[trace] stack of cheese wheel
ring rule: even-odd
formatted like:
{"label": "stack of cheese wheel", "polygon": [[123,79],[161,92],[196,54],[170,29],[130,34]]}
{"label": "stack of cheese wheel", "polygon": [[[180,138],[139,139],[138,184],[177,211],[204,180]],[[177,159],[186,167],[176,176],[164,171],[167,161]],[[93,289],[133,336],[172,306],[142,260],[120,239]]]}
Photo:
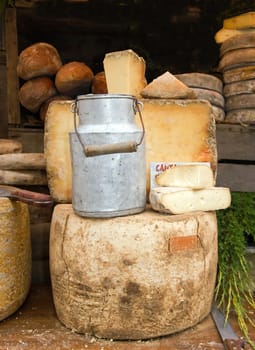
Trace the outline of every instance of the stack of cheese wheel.
{"label": "stack of cheese wheel", "polygon": [[210,74],[193,72],[195,73],[187,73],[179,74],[175,75],[176,77],[188,86],[193,89],[198,99],[204,99],[211,103],[215,117],[216,122],[220,122],[224,121],[225,117],[225,103],[223,95],[223,84],[222,80],[217,77]]}
{"label": "stack of cheese wheel", "polygon": [[225,19],[223,23],[223,28],[227,31],[234,31],[233,35],[224,40],[221,40],[220,52],[219,69],[223,73],[225,104],[226,116],[225,121],[228,123],[250,124],[255,122],[255,12],[248,12],[237,16]]}

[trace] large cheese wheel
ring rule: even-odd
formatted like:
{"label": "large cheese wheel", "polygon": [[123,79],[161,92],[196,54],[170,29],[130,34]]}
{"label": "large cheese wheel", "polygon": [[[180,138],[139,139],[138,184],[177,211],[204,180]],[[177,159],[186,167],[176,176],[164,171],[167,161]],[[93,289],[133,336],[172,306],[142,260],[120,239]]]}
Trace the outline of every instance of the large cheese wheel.
{"label": "large cheese wheel", "polygon": [[217,31],[214,37],[215,41],[219,44],[222,44],[227,40],[235,36],[237,36],[241,34],[248,33],[254,34],[255,32],[255,28],[249,28],[235,29],[231,29],[221,28],[221,29]]}
{"label": "large cheese wheel", "polygon": [[61,67],[57,73],[55,79],[55,84],[59,92],[62,94],[74,97],[78,96],[76,95],[86,94],[90,91],[91,85],[92,80],[94,75],[93,72],[89,66],[82,62],[73,61],[66,64]]}
{"label": "large cheese wheel", "polygon": [[232,50],[228,52],[225,53],[221,58],[219,62],[219,70],[222,71],[226,71],[226,70],[240,66],[250,65],[253,62],[255,62],[255,48],[242,48],[240,49]]}
{"label": "large cheese wheel", "polygon": [[55,75],[62,65],[61,59],[57,50],[53,45],[44,42],[40,42],[32,45],[24,49],[19,55],[17,67],[17,73],[19,77],[25,80],[41,76],[51,76]]}
{"label": "large cheese wheel", "polygon": [[191,73],[185,73],[174,75],[185,84],[190,87],[195,88],[199,88],[204,89],[213,90],[217,92],[222,93],[223,85],[222,81],[218,78],[210,74],[195,72]]}
{"label": "large cheese wheel", "polygon": [[255,108],[255,94],[253,93],[249,93],[251,94],[242,94],[230,96],[227,98],[226,99],[226,110],[227,112],[233,110],[241,109],[243,108],[247,109],[251,109]]}
{"label": "large cheese wheel", "polygon": [[20,169],[22,170],[0,170],[0,184],[7,185],[20,185],[24,186],[39,185],[47,185],[47,180],[46,171],[44,170],[26,170]]}
{"label": "large cheese wheel", "polygon": [[72,174],[71,155],[69,139],[69,132],[73,131],[74,127],[74,116],[71,110],[71,106],[74,101],[72,100],[68,100],[64,101],[53,101],[49,104],[45,121],[44,144],[44,152],[46,160],[46,169],[50,193],[55,202],[60,203],[71,203],[72,199]]}
{"label": "large cheese wheel", "polygon": [[19,202],[10,200],[6,198],[0,198],[0,269],[1,273],[0,280],[0,320],[2,320],[18,310],[24,301],[28,293],[30,287],[31,273],[31,248],[30,241],[29,218],[28,207],[26,204]]}
{"label": "large cheese wheel", "polygon": [[57,100],[71,100],[72,98],[68,96],[62,95],[56,95],[48,99],[41,105],[39,113],[40,117],[40,118],[44,123],[46,116],[49,104],[53,101]]}
{"label": "large cheese wheel", "polygon": [[21,153],[19,152],[22,152],[23,147],[21,142],[17,140],[9,139],[0,139],[0,154]]}
{"label": "large cheese wheel", "polygon": [[254,124],[255,122],[255,108],[246,108],[248,109],[241,108],[243,109],[239,109],[228,111],[226,114],[225,122],[227,123],[236,124],[240,124],[244,126],[246,126],[250,124]]}
{"label": "large cheese wheel", "polygon": [[225,84],[226,84],[239,81],[247,80],[255,78],[255,63],[253,62],[254,63],[247,66],[244,66],[231,69],[224,72],[223,73],[223,79]]}
{"label": "large cheese wheel", "polygon": [[234,36],[230,38],[223,43],[220,48],[220,56],[222,56],[226,53],[232,50],[244,48],[254,48],[255,46],[255,32],[250,33],[244,32],[244,33]]}
{"label": "large cheese wheel", "polygon": [[224,96],[227,97],[235,95],[255,93],[255,79],[251,79],[249,80],[239,81],[227,84],[225,84],[224,89]]}
{"label": "large cheese wheel", "polygon": [[33,113],[35,113],[39,111],[41,105],[47,100],[58,93],[55,87],[54,83],[50,78],[46,77],[39,77],[27,81],[22,85],[19,91],[19,101],[25,108]]}
{"label": "large cheese wheel", "polygon": [[215,212],[197,212],[193,214],[177,215],[165,215],[148,210],[142,213],[129,216],[104,219],[82,218],[73,213],[71,204],[58,204],[54,210],[51,224],[50,241],[50,266],[53,296],[58,318],[69,328],[80,333],[86,333],[98,337],[116,339],[145,339],[174,333],[197,324],[209,314],[213,297],[217,266],[217,221]]}
{"label": "large cheese wheel", "polygon": [[18,170],[19,169],[45,169],[46,165],[46,163],[45,158],[43,153],[12,153],[10,154],[4,154],[0,155],[0,169],[14,170],[14,169]]}
{"label": "large cheese wheel", "polygon": [[203,99],[207,100],[213,105],[224,109],[224,104],[225,104],[223,95],[216,91],[211,90],[203,88],[193,88],[193,90],[195,93],[198,99]]}

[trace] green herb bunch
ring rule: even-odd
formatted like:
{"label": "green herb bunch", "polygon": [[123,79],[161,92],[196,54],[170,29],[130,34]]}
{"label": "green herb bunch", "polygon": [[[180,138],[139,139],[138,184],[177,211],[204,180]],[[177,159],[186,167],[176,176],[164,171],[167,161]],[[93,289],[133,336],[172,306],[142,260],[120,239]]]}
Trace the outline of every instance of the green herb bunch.
{"label": "green herb bunch", "polygon": [[254,298],[255,282],[251,277],[252,263],[247,256],[247,241],[251,240],[255,243],[255,193],[239,192],[232,192],[232,202],[230,208],[217,212],[219,237],[218,248],[218,273],[215,293],[215,297],[218,304],[225,313],[227,319],[231,311],[236,313],[239,326],[244,336],[253,349],[255,349],[255,343],[249,338],[248,322],[255,328],[255,324],[249,315],[249,309],[255,310],[255,302]]}

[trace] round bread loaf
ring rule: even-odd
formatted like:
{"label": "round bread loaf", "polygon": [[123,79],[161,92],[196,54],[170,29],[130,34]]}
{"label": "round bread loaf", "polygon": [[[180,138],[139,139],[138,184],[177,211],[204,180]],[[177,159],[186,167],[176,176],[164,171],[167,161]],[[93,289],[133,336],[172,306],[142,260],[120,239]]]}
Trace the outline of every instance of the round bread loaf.
{"label": "round bread loaf", "polygon": [[22,85],[19,91],[19,100],[22,106],[28,110],[33,113],[37,113],[44,102],[53,96],[57,94],[57,90],[56,89],[53,81],[48,77],[39,77],[27,81]]}
{"label": "round bread loaf", "polygon": [[90,67],[85,64],[86,63],[73,61],[62,66],[57,73],[55,79],[55,84],[58,90],[61,94],[68,95],[73,97],[77,95],[89,93],[91,87],[91,83],[94,76],[93,72]]}
{"label": "round bread loaf", "polygon": [[93,77],[92,81],[91,90],[93,94],[106,94],[108,93],[106,80],[105,73],[104,71],[98,73]]}
{"label": "round bread loaf", "polygon": [[17,76],[25,80],[41,76],[51,76],[55,75],[62,65],[62,61],[56,48],[48,43],[40,42],[32,45],[26,48],[20,53],[17,66]]}

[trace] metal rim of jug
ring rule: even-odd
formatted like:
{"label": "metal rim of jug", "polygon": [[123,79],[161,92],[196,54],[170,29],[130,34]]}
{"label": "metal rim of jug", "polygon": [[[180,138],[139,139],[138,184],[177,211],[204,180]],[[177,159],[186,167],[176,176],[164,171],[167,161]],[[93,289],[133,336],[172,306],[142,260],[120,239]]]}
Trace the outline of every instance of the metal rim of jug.
{"label": "metal rim of jug", "polygon": [[[145,129],[141,111],[140,107],[143,108],[143,103],[136,98],[136,97],[132,95],[118,94],[96,94],[98,95],[90,94],[85,95],[81,95],[77,97],[75,101],[71,105],[71,110],[74,115],[74,126],[75,132],[80,143],[82,147],[84,153],[87,157],[99,155],[117,153],[132,152],[136,152],[138,146],[142,144],[145,134]],[[134,114],[138,113],[142,128],[142,133],[141,138],[139,142],[126,142],[109,145],[96,145],[88,146],[84,145],[79,133],[77,129],[77,125],[76,118],[78,110],[77,104],[78,100],[87,99],[102,99],[107,97],[109,99],[127,98],[133,100],[133,104]]]}

